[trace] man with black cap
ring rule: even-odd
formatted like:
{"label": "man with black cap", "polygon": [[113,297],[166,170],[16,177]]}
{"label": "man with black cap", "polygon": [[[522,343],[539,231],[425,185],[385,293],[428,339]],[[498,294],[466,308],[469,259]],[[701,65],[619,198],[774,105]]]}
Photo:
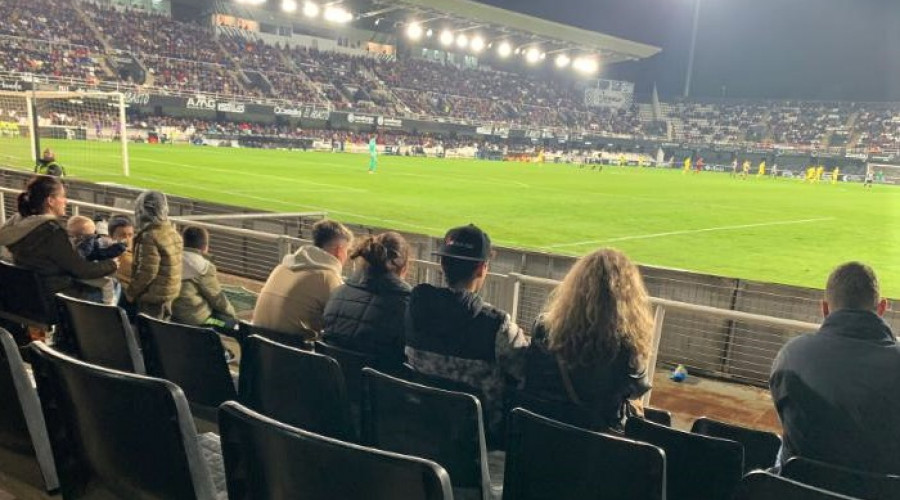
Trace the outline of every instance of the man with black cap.
{"label": "man with black cap", "polygon": [[488,419],[487,426],[490,435],[497,436],[501,432],[507,376],[517,383],[523,379],[525,350],[530,340],[507,313],[484,302],[477,293],[483,285],[488,272],[488,264],[492,255],[490,237],[479,228],[472,224],[448,230],[438,253],[448,287],[442,288],[422,283],[412,290],[406,321],[406,354],[410,365],[418,372],[464,383],[480,391]]}

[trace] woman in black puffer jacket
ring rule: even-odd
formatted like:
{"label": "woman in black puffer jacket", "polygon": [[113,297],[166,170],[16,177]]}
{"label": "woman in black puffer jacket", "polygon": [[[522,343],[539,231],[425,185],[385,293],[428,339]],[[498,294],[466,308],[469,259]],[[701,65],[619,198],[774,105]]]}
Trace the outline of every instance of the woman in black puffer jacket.
{"label": "woman in black puffer jacket", "polygon": [[360,259],[363,267],[333,293],[324,310],[324,341],[339,347],[372,355],[376,358],[375,368],[390,372],[399,372],[404,361],[404,319],[410,296],[411,287],[403,281],[408,268],[409,246],[400,234],[392,231],[361,239],[350,255],[351,259]]}

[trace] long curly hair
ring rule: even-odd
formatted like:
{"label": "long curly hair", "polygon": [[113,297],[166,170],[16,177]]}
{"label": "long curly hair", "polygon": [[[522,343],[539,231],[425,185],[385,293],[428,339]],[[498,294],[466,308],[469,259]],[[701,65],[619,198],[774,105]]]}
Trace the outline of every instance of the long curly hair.
{"label": "long curly hair", "polygon": [[610,362],[624,349],[630,354],[630,364],[635,368],[644,369],[649,361],[652,348],[653,320],[651,314],[648,294],[639,270],[623,253],[614,249],[602,248],[580,259],[570,270],[562,282],[551,295],[543,318],[548,334],[548,349],[559,354],[565,364],[571,367]]}
{"label": "long curly hair", "polygon": [[398,232],[386,232],[376,235],[366,237],[357,242],[349,257],[353,259],[361,258],[367,271],[374,274],[392,273],[399,275],[407,266],[410,254],[410,248],[407,242]]}

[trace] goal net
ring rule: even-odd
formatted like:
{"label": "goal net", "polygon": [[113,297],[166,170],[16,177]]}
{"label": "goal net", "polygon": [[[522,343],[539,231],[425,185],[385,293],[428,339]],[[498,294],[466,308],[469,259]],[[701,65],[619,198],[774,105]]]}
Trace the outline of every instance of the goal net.
{"label": "goal net", "polygon": [[54,154],[57,162],[63,166],[68,174],[123,174],[127,176],[129,172],[124,98],[122,93],[26,91],[22,92],[0,91],[0,164],[9,167],[34,170],[37,159],[49,148]]}
{"label": "goal net", "polygon": [[868,163],[867,166],[867,172],[872,172],[875,183],[893,184],[895,185],[900,184],[900,164]]}

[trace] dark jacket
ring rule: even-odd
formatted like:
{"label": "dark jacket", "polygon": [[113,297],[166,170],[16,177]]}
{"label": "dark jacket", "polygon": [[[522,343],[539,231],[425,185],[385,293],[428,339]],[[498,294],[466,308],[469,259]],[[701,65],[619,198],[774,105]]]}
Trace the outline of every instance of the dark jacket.
{"label": "dark jacket", "polygon": [[[556,355],[548,349],[548,332],[539,319],[533,330],[531,344],[527,352],[523,395],[545,401],[556,410],[552,416],[576,425],[587,426],[595,430],[620,429],[626,416],[626,403],[641,396],[650,388],[647,370],[639,371],[629,366],[633,354],[627,349],[621,349],[615,358],[605,363],[598,362],[589,366],[561,367]],[[577,400],[571,397],[562,378],[562,369],[566,370]]]}
{"label": "dark jacket", "polygon": [[90,235],[76,239],[75,244],[76,251],[83,257],[90,261],[97,261],[113,259],[118,257],[124,253],[127,249],[127,245],[125,243],[110,241],[104,241],[104,237],[99,235]]}
{"label": "dark jacket", "polygon": [[6,246],[12,255],[15,264],[36,271],[43,279],[49,293],[54,294],[60,292],[80,298],[86,290],[86,285],[77,283],[76,280],[101,278],[114,272],[117,265],[112,261],[90,262],[81,257],[75,250],[71,244],[65,228],[58,218],[48,215],[41,215],[22,217],[17,214],[10,218],[0,229],[0,246]]}
{"label": "dark jacket", "polygon": [[373,355],[378,359],[377,367],[390,371],[399,370],[405,360],[404,351],[404,321],[410,295],[411,287],[395,275],[390,273],[378,273],[362,272],[356,274],[333,292],[324,310],[324,341],[340,347]]}
{"label": "dark jacket", "polygon": [[523,378],[525,348],[528,344],[528,339],[507,313],[486,303],[476,294],[463,290],[440,288],[427,284],[420,284],[413,289],[407,314],[406,337],[406,353],[409,363],[416,371],[461,382],[478,389],[485,399],[482,403],[489,418],[488,427],[494,431],[499,430],[503,417],[507,377],[518,384]]}
{"label": "dark jacket", "polygon": [[803,335],[789,341],[780,351],[774,363],[770,384],[771,393],[784,430],[783,462],[796,455],[849,467],[883,473],[900,474],[900,426],[896,421],[900,413],[900,347],[889,327],[875,313],[858,310],[839,310],[827,316],[816,334]]}

